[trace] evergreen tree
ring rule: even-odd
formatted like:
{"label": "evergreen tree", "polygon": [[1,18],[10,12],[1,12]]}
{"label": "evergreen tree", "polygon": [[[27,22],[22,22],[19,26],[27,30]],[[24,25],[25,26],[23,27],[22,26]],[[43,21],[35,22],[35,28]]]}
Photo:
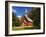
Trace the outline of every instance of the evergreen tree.
{"label": "evergreen tree", "polygon": [[21,24],[21,22],[19,22],[19,18],[16,17],[16,13],[12,12],[12,26],[20,26]]}
{"label": "evergreen tree", "polygon": [[39,30],[40,26],[40,8],[34,8],[33,6],[32,11],[31,10],[28,14],[29,18],[31,18],[33,21],[33,25],[36,27],[34,28],[38,28]]}

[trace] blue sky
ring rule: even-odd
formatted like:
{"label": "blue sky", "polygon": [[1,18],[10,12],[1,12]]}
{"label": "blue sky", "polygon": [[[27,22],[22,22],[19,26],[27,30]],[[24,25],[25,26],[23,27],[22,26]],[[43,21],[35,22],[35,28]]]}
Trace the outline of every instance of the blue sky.
{"label": "blue sky", "polygon": [[12,9],[13,12],[16,13],[16,16],[23,16],[24,13],[25,15],[25,9],[27,9],[27,11],[31,11],[32,9],[32,7],[23,7],[17,6],[13,6]]}

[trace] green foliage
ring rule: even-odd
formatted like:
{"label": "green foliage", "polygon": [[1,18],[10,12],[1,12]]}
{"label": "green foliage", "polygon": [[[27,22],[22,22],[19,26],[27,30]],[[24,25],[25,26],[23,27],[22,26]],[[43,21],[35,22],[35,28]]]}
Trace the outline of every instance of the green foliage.
{"label": "green foliage", "polygon": [[32,10],[33,22],[34,20],[33,24],[36,28],[40,28],[40,8],[36,8]]}
{"label": "green foliage", "polygon": [[20,26],[22,24],[19,22],[19,18],[16,17],[16,12],[15,15],[13,11],[12,13],[12,26]]}
{"label": "green foliage", "polygon": [[40,8],[34,8],[34,7],[31,9],[33,10],[28,13],[28,17],[32,19],[33,21],[33,25],[36,27],[34,28],[38,28],[39,30],[40,26]]}

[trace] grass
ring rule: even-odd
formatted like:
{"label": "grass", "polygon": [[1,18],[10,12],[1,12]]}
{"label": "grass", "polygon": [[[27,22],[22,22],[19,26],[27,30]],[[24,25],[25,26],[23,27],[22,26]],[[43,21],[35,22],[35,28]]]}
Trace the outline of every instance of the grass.
{"label": "grass", "polygon": [[23,27],[14,27],[16,26],[12,27],[12,30],[28,30],[37,29],[41,29],[38,27],[33,26],[31,27],[27,27],[29,26]]}

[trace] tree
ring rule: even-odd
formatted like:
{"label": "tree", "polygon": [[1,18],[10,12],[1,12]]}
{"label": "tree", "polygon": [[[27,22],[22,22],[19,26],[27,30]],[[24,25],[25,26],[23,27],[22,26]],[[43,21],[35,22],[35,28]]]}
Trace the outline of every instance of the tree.
{"label": "tree", "polygon": [[15,19],[16,21],[16,15],[15,17],[14,12],[12,12],[12,26],[15,26],[15,21],[16,23]]}
{"label": "tree", "polygon": [[34,27],[39,29],[40,27],[40,8],[34,8],[33,6],[32,11],[29,12],[28,15],[33,21],[33,25],[36,26]]}
{"label": "tree", "polygon": [[21,24],[21,22],[19,22],[19,18],[16,17],[16,13],[12,12],[12,26],[20,26]]}

